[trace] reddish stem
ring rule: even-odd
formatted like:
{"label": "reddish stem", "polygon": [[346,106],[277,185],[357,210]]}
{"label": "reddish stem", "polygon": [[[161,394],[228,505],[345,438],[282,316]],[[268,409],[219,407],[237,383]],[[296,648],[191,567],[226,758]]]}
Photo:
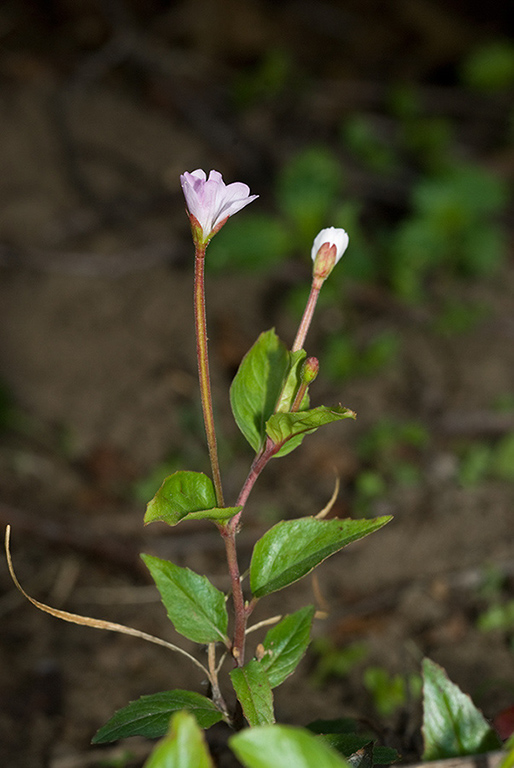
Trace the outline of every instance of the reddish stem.
{"label": "reddish stem", "polygon": [[310,293],[298,331],[291,351],[295,352],[303,348],[306,336],[310,326],[323,281],[321,279],[314,277],[313,280]]}
{"label": "reddish stem", "polygon": [[236,545],[235,541],[236,533],[236,529],[228,526],[220,526],[220,532],[223,538],[225,544],[227,561],[231,581],[232,589],[235,622],[233,640],[231,651],[234,659],[237,666],[244,666],[244,660],[246,625],[247,618],[237,556]]}
{"label": "reddish stem", "polygon": [[194,303],[196,342],[199,380],[203,415],[217,503],[217,507],[223,507],[224,503],[214,422],[209,367],[206,324],[204,267],[206,246],[197,245],[195,256]]}
{"label": "reddish stem", "polygon": [[[220,526],[220,532],[225,542],[226,552],[232,587],[235,621],[232,654],[238,666],[243,666],[244,662],[245,640],[247,620],[254,606],[250,609],[245,605],[240,576],[235,539],[242,510],[229,521],[226,526]],[[244,508],[249,495],[258,477],[268,462],[281,446],[273,443],[268,437],[265,447],[254,459],[248,475],[237,500],[236,505]]]}

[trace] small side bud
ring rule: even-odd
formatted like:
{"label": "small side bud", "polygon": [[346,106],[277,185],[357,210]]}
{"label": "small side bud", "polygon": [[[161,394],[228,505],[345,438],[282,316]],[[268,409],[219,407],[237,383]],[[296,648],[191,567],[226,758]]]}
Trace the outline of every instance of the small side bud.
{"label": "small side bud", "polygon": [[303,384],[309,385],[316,379],[319,371],[319,360],[315,357],[310,357],[305,360],[301,372],[301,379]]}

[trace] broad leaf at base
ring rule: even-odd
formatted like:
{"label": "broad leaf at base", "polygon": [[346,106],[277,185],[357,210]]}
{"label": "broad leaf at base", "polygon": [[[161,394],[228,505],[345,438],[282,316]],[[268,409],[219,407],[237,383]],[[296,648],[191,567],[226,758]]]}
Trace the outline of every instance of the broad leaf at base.
{"label": "broad leaf at base", "polygon": [[198,725],[202,728],[208,728],[223,718],[222,714],[215,706],[211,700],[195,692],[182,690],[160,692],[155,694],[143,696],[116,712],[104,726],[97,732],[92,741],[94,743],[105,743],[136,735],[151,739],[164,736],[168,730],[171,716],[177,711],[186,710],[195,716]]}
{"label": "broad leaf at base", "polygon": [[229,740],[229,745],[245,768],[349,768],[349,764],[333,750],[304,729],[278,725],[271,725],[247,729],[238,733]]}
{"label": "broad leaf at base", "polygon": [[183,711],[176,713],[172,718],[168,735],[159,742],[146,762],[143,768],[214,768],[214,764],[209,753],[203,734],[193,716],[187,712]]}

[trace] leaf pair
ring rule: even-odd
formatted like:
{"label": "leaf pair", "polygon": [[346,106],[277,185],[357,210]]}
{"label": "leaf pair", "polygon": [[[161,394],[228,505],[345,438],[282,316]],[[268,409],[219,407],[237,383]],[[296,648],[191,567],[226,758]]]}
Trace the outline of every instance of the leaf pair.
{"label": "leaf pair", "polygon": [[[347,545],[380,528],[390,520],[389,515],[371,520],[320,520],[312,517],[279,522],[263,535],[254,547],[250,567],[250,585],[253,596],[259,598],[288,586],[306,575],[327,558]],[[169,617],[176,630],[187,638],[202,644],[221,641],[228,646],[229,642],[227,637],[228,617],[224,594],[213,586],[206,577],[162,559],[148,555],[141,555],[158,588]]]}
{"label": "leaf pair", "polygon": [[[283,588],[304,576],[330,555],[352,542],[383,526],[391,518],[384,517],[374,520],[321,520],[310,518],[281,522],[268,531],[255,545],[250,568],[250,585],[255,596],[260,597]],[[262,657],[231,673],[232,682],[248,722],[253,726],[274,722],[272,689],[282,683],[294,670],[307,649],[314,610],[308,606],[283,619],[268,632],[264,640]],[[219,642],[229,645],[227,636],[228,618],[224,595],[212,585],[206,577],[162,559],[148,555],[142,555],[158,588],[169,617],[177,631],[193,641],[204,644]],[[106,741],[130,735],[164,734],[163,728],[170,714],[181,707],[197,713],[203,709],[203,717],[216,717],[211,722],[216,722],[223,716],[207,698],[199,697],[184,702],[184,692],[174,691],[143,698],[117,713],[97,735],[96,741]]]}
{"label": "leaf pair", "polygon": [[[236,422],[245,437],[257,453],[261,451],[268,436],[279,449],[274,455],[282,456],[290,452],[301,443],[305,435],[314,432],[318,427],[343,419],[356,417],[354,412],[341,406],[330,408],[321,406],[310,410],[308,391],[304,395],[298,411],[290,412],[301,383],[301,371],[306,355],[305,351],[290,352],[272,329],[261,334],[255,343],[243,359],[231,387],[230,393],[231,405]],[[178,471],[166,478],[152,500],[148,504],[145,516],[145,524],[155,521],[162,521],[172,526],[185,519],[209,519],[219,523],[225,522],[240,511],[241,507],[218,508],[213,483],[204,473],[190,471]]]}
{"label": "leaf pair", "polygon": [[[272,688],[278,686],[293,672],[307,649],[314,612],[314,608],[309,606],[287,616],[268,632],[263,642],[264,654],[260,660],[253,660],[243,668],[232,670],[231,677],[233,685],[247,720],[253,726],[274,722]],[[174,690],[141,697],[120,710],[99,730],[93,739],[94,743],[103,743],[135,735],[150,738],[162,737],[166,734],[171,716],[178,711],[185,710],[194,715],[199,726],[206,729],[222,719],[223,715],[210,699],[193,692]]]}
{"label": "leaf pair", "polygon": [[268,436],[275,444],[282,446],[275,456],[283,456],[295,449],[302,442],[304,435],[313,432],[322,425],[345,418],[355,418],[355,413],[343,407],[327,408],[323,406],[308,411],[309,399],[307,392],[297,412],[292,413],[291,408],[301,383],[301,371],[306,355],[305,351],[290,352],[272,329],[262,333],[242,361],[231,386],[230,395],[231,406],[237,425],[256,453],[261,451]]}
{"label": "leaf pair", "polygon": [[[424,718],[423,729],[425,744],[424,760],[439,760],[451,757],[479,754],[502,746],[499,739],[469,698],[449,679],[443,669],[426,658],[423,663],[424,689]],[[304,729],[266,723],[244,730],[230,738],[229,745],[245,768],[274,768],[278,765],[293,765],[298,768],[348,768],[349,763],[327,744],[327,734],[348,740],[351,735],[344,728],[335,731],[312,724],[312,730],[325,734],[318,737]],[[182,702],[186,711],[174,712],[169,731],[145,764],[146,768],[214,768],[201,728],[213,723],[218,714],[211,703],[203,697],[183,691],[176,691],[144,698],[139,701],[161,698],[163,720],[159,722],[159,731],[173,708]],[[252,662],[239,676],[252,686],[259,677],[257,662]],[[106,729],[111,725],[110,734],[115,733],[114,722],[119,713],[95,736],[95,742],[108,741]],[[380,757],[382,762],[387,763],[394,759],[391,750],[382,750],[370,756],[370,764]],[[131,710],[135,721],[143,722],[142,709],[138,701],[121,711]],[[150,737],[159,734],[148,717],[147,731],[138,731]],[[118,732],[114,739],[129,734]],[[166,710],[172,700],[174,704]]]}

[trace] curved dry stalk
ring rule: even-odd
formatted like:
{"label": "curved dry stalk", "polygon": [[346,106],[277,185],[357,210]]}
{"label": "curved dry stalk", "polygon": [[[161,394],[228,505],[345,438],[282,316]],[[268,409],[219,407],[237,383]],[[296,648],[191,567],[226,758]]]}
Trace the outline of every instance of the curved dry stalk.
{"label": "curved dry stalk", "polygon": [[17,589],[27,600],[40,610],[70,623],[116,632],[133,636],[167,648],[185,656],[203,672],[211,682],[210,674],[206,667],[193,656],[183,649],[162,639],[131,627],[112,622],[92,618],[57,609],[40,602],[26,593],[18,580],[14,571],[10,549],[10,534],[11,526],[7,524],[5,535],[5,548],[8,567],[11,577]]}
{"label": "curved dry stalk", "polygon": [[220,689],[218,679],[218,673],[219,669],[216,665],[216,644],[213,642],[208,644],[208,660],[212,693],[212,700],[229,721],[230,717],[226,703]]}
{"label": "curved dry stalk", "polygon": [[340,488],[340,481],[338,476],[336,476],[335,481],[335,485],[333,493],[330,499],[324,508],[318,512],[315,516],[316,519],[323,519],[331,510],[337,498]]}
{"label": "curved dry stalk", "polygon": [[228,651],[225,651],[221,656],[217,666],[215,670],[216,675],[218,675],[228,654]]}
{"label": "curved dry stalk", "polygon": [[284,617],[281,615],[277,615],[264,620],[259,622],[246,629],[246,634],[253,632],[263,627],[275,624],[280,621]]}

